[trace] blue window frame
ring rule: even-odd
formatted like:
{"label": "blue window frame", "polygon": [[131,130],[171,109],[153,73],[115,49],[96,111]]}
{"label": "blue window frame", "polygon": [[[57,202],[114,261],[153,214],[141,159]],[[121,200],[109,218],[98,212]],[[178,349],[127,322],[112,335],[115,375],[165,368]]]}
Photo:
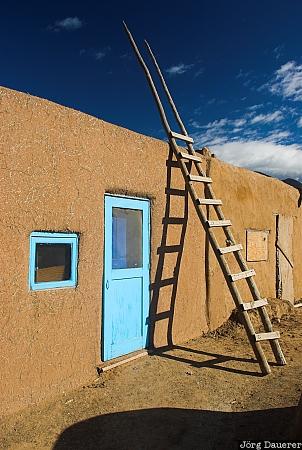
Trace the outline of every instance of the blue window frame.
{"label": "blue window frame", "polygon": [[41,290],[59,288],[75,287],[77,283],[78,240],[77,234],[69,233],[60,233],[32,232],[30,236],[30,252],[29,275],[29,285],[31,290]]}

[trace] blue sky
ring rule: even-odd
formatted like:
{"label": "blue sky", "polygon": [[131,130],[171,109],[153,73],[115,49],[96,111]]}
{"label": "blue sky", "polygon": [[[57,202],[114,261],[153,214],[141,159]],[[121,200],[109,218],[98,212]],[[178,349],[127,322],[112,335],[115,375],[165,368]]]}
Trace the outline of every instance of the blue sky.
{"label": "blue sky", "polygon": [[222,0],[204,1],[129,1],[117,2],[87,1],[17,2],[12,0],[1,5],[0,29],[1,85],[42,97],[101,118],[105,120],[154,137],[164,138],[159,117],[142,72],[136,61],[122,26],[122,20],[126,21],[143,51],[143,39],[147,38],[157,57],[189,132],[195,139],[197,147],[209,146],[221,159],[282,178],[288,177],[301,179],[302,167],[302,28],[301,24],[302,4],[300,0],[283,1],[279,0],[229,1]]}

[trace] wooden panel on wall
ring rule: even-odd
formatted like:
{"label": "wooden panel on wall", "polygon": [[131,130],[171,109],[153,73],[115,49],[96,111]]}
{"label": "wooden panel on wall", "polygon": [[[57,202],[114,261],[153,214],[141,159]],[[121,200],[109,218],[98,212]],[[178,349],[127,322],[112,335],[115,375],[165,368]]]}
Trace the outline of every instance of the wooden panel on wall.
{"label": "wooden panel on wall", "polygon": [[277,215],[277,227],[276,234],[277,238],[276,247],[277,276],[277,297],[287,300],[294,304],[294,295],[293,272],[293,217],[290,217],[282,215]]}
{"label": "wooden panel on wall", "polygon": [[269,231],[265,230],[246,230],[246,257],[247,261],[268,261],[268,239]]}

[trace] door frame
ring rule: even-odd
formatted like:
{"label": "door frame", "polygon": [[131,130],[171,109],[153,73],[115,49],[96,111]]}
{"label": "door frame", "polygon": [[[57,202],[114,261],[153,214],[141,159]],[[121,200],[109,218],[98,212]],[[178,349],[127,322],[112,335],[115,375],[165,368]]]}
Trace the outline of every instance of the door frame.
{"label": "door frame", "polygon": [[[150,247],[151,237],[150,217],[151,213],[151,201],[147,198],[119,195],[114,195],[109,193],[105,193],[104,200],[104,243],[103,266],[103,283],[102,306],[101,331],[101,358],[103,362],[118,357],[109,355],[109,347],[104,345],[108,339],[111,328],[110,313],[110,309],[106,303],[105,299],[106,291],[106,281],[111,278],[111,266],[109,267],[108,261],[112,261],[112,207],[118,207],[129,209],[135,209],[143,211],[142,237],[143,241],[142,245],[143,257],[143,288],[142,323],[143,330],[142,343],[142,349],[148,347],[148,331],[150,300],[150,261],[151,251]],[[128,270],[130,269],[114,269],[118,271]]]}

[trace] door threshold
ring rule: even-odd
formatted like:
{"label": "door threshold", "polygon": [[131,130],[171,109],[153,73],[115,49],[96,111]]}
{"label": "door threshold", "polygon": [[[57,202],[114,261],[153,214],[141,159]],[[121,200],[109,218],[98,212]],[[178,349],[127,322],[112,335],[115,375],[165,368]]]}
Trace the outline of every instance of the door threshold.
{"label": "door threshold", "polygon": [[100,363],[97,367],[98,371],[101,373],[105,372],[119,366],[148,355],[148,351],[146,350],[139,350],[139,351],[131,353],[130,354],[121,356],[122,357],[115,358],[109,361],[103,362]]}

